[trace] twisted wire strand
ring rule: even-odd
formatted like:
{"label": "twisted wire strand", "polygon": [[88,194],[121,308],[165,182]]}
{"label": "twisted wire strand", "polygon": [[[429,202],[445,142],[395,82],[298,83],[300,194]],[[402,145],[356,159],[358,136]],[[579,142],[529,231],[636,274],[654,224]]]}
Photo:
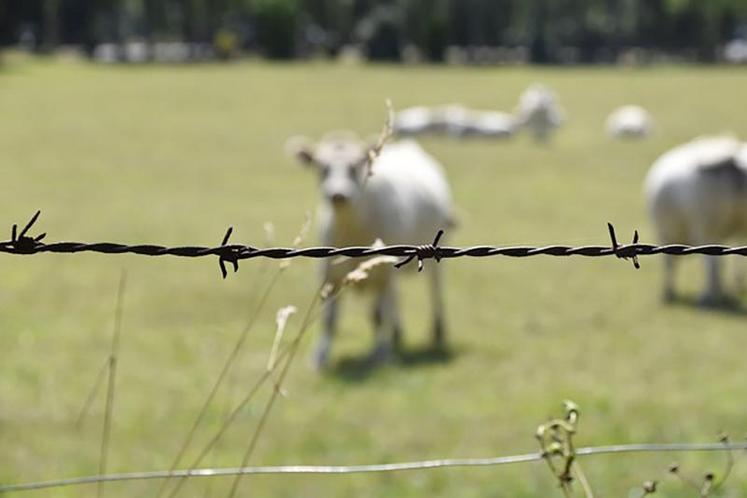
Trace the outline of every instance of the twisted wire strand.
{"label": "twisted wire strand", "polygon": [[[30,255],[42,253],[70,253],[91,252],[107,254],[122,254],[126,253],[150,256],[173,256],[194,258],[208,256],[221,256],[228,260],[234,259],[241,260],[261,257],[275,259],[285,259],[301,257],[318,259],[342,256],[357,258],[379,255],[402,257],[418,256],[418,252],[428,246],[396,245],[379,247],[363,246],[336,247],[324,246],[301,248],[276,247],[264,249],[241,245],[230,245],[213,247],[195,246],[182,246],[170,247],[152,244],[132,245],[106,242],[88,243],[77,242],[39,243],[32,247],[21,250],[8,241],[0,243],[0,252],[21,255]],[[736,255],[747,256],[747,246],[730,246],[713,244],[694,246],[678,244],[661,245],[641,244],[622,245],[616,250],[608,246],[595,245],[579,246],[552,245],[548,246],[497,246],[485,245],[465,247],[438,247],[441,260],[462,257],[489,257],[493,256],[528,257],[541,255],[556,256],[581,256],[594,257],[613,256],[622,251],[629,255],[644,256],[663,254],[682,256],[696,254],[716,256]]]}
{"label": "twisted wire strand", "polygon": [[41,241],[46,234],[33,237],[26,235],[40,215],[38,211],[18,235],[16,224],[11,231],[11,240],[0,242],[0,253],[31,255],[43,253],[75,253],[90,252],[106,254],[132,254],[148,256],[171,256],[192,258],[218,256],[222,275],[226,276],[225,262],[232,263],[234,271],[238,270],[238,261],[255,258],[285,259],[296,258],[310,258],[315,259],[339,257],[359,258],[382,255],[404,258],[397,266],[401,266],[416,258],[420,270],[424,259],[440,260],[466,257],[475,258],[504,256],[518,258],[544,255],[558,257],[574,256],[597,257],[613,256],[630,260],[638,269],[638,257],[662,254],[681,256],[697,254],[715,256],[739,255],[747,257],[747,246],[732,246],[713,244],[693,246],[681,244],[657,245],[638,243],[637,230],[631,244],[618,244],[613,226],[608,224],[611,246],[595,245],[578,246],[558,245],[536,246],[507,246],[481,245],[466,247],[445,247],[437,245],[443,232],[439,231],[433,243],[424,245],[357,246],[343,247],[324,246],[301,248],[280,247],[262,248],[239,244],[228,244],[233,229],[229,227],[220,246],[176,246],[172,247],[156,244],[139,244],[133,245],[109,242],[60,242],[46,243]]}
{"label": "twisted wire strand", "polygon": [[[535,452],[508,456],[484,458],[446,459],[367,465],[342,465],[338,466],[314,465],[257,466],[228,468],[206,468],[186,470],[134,472],[86,476],[36,482],[13,484],[0,484],[0,493],[25,491],[106,482],[161,479],[172,477],[213,477],[242,475],[299,474],[348,474],[424,470],[439,468],[493,466],[541,461],[546,457],[542,452]],[[747,441],[738,443],[697,443],[633,444],[576,448],[576,456],[595,456],[609,454],[635,453],[720,451],[747,450]]]}

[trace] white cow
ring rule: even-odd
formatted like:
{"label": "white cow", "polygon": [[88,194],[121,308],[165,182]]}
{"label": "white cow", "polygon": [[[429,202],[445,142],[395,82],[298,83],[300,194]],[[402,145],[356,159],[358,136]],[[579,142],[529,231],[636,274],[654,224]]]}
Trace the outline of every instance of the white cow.
{"label": "white cow", "polygon": [[470,123],[471,111],[467,108],[460,104],[453,103],[433,108],[433,113],[435,125],[435,131],[447,134],[452,137],[459,138],[464,136],[468,129]]}
{"label": "white cow", "polygon": [[436,108],[432,111],[435,118],[436,125],[435,129],[455,138],[473,137],[502,138],[512,136],[517,127],[517,120],[512,114],[495,111],[482,111],[470,109],[458,104],[450,104]]}
{"label": "white cow", "polygon": [[635,105],[625,105],[614,110],[608,117],[606,121],[606,129],[609,135],[614,138],[629,139],[639,139],[648,137],[652,130],[652,119],[649,113],[642,107]]}
{"label": "white cow", "polygon": [[518,127],[516,118],[512,114],[496,111],[473,111],[470,117],[465,135],[470,136],[489,138],[507,138],[513,136]]}
{"label": "white cow", "polygon": [[450,104],[432,108],[421,106],[406,108],[396,113],[393,122],[393,130],[399,137],[433,133],[443,133],[455,138],[475,137],[494,138],[504,138],[512,136],[518,128],[517,119],[512,114],[494,111],[480,111],[469,109],[459,104]]}
{"label": "white cow", "polygon": [[[704,244],[717,243],[732,236],[747,234],[747,145],[731,137],[707,137],[697,139],[668,151],[654,162],[645,181],[645,192],[650,212],[660,243]],[[707,284],[700,300],[702,304],[715,304],[723,298],[718,269],[718,257],[706,256]],[[670,300],[675,297],[674,284],[674,256],[665,256],[665,275],[664,298]]]}
{"label": "white cow", "polygon": [[393,131],[399,136],[410,136],[433,132],[437,125],[434,118],[434,113],[430,108],[423,106],[417,106],[400,110],[395,114],[393,122]]}
{"label": "white cow", "polygon": [[553,130],[561,125],[565,119],[564,114],[557,102],[557,99],[553,91],[544,86],[539,84],[533,84],[522,93],[519,100],[516,111],[517,120],[520,126],[526,127],[533,135],[538,142],[546,142]]}
{"label": "white cow", "polygon": [[[333,246],[371,245],[378,238],[388,244],[426,244],[432,242],[437,231],[453,225],[450,190],[440,165],[414,141],[406,140],[386,145],[372,166],[372,175],[367,177],[367,157],[369,146],[351,134],[338,132],[329,134],[316,144],[297,138],[290,141],[287,147],[302,163],[314,169],[320,177],[322,200],[319,213],[322,244]],[[396,271],[389,267],[379,267],[368,283],[376,295],[373,316],[376,342],[370,359],[379,361],[389,356],[393,347],[398,347],[401,333],[395,277]],[[433,304],[433,340],[436,347],[444,347],[445,335],[440,270],[438,265],[428,266]],[[337,299],[325,302],[322,336],[315,353],[315,363],[319,368],[327,365],[337,317],[338,303]],[[326,259],[322,263],[323,277],[327,282],[338,283],[361,261],[352,259],[339,262]]]}

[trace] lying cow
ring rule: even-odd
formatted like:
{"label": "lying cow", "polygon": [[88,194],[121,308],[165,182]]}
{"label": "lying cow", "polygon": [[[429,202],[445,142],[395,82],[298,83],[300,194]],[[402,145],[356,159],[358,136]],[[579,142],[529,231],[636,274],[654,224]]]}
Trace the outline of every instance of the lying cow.
{"label": "lying cow", "polygon": [[642,139],[648,137],[652,130],[652,119],[649,113],[642,107],[635,105],[625,105],[614,110],[608,117],[606,121],[606,126],[607,132],[611,137],[619,139]]}

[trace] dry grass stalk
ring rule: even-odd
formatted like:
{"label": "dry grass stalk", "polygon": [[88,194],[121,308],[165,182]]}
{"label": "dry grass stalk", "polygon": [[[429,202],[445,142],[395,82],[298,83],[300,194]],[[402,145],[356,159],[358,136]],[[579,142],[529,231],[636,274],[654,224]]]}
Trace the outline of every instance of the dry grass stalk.
{"label": "dry grass stalk", "polygon": [[366,165],[366,179],[373,175],[373,165],[375,161],[379,156],[383,148],[391,138],[393,134],[394,112],[391,100],[386,98],[387,117],[377,140],[373,147],[368,150]]}
{"label": "dry grass stalk", "polygon": [[[282,272],[289,266],[290,260],[282,260],[269,282],[256,305],[251,312],[246,325],[241,332],[218,377],[212,387],[195,420],[189,430],[170,467],[171,473],[175,470],[189,447],[199,426],[204,418],[210,405],[214,399],[220,387],[226,378],[258,316],[266,303]],[[310,213],[306,211],[304,221],[298,235],[294,238],[293,243],[296,247],[301,244],[308,233],[311,221]],[[266,222],[263,226],[268,244],[274,240],[274,225],[270,222]],[[181,477],[169,496],[175,496],[185,479]],[[156,496],[161,497],[170,479],[164,479]],[[256,294],[254,292],[249,302],[255,302]],[[202,453],[193,467],[197,465],[204,456]],[[261,275],[264,271],[264,266],[257,272]]]}
{"label": "dry grass stalk", "polygon": [[[329,282],[322,287],[321,294],[322,301],[325,301],[336,297],[346,287],[359,284],[365,281],[370,277],[372,270],[380,266],[395,264],[400,260],[394,256],[380,255],[366,260],[361,263],[354,269],[346,274],[344,278],[337,284]],[[383,242],[378,238],[372,247],[383,247]]]}
{"label": "dry grass stalk", "polygon": [[[123,271],[121,275],[118,290],[113,334],[108,364],[108,379],[104,420],[102,431],[102,437],[99,461],[99,474],[105,474],[107,468],[112,421],[113,417],[117,367],[122,318],[123,299],[126,283],[126,272]],[[103,496],[104,488],[104,482],[99,482],[97,486],[97,498]]]}
{"label": "dry grass stalk", "polygon": [[[284,329],[290,316],[296,312],[296,308],[292,306],[281,308],[276,315],[277,330],[267,369],[250,390],[246,397],[241,400],[224,422],[220,429],[191,465],[190,469],[196,468],[202,460],[217,443],[241,411],[253,398],[263,383],[268,379],[273,378],[274,384],[274,389],[255,430],[241,465],[245,466],[254,450],[260,434],[269,417],[270,412],[278,394],[283,395],[282,383],[289,369],[300,342],[310,325],[318,318],[317,308],[320,301],[336,298],[346,287],[364,280],[368,277],[371,270],[383,264],[393,264],[398,259],[390,256],[378,256],[363,262],[344,278],[345,285],[335,286],[330,283],[324,283],[315,295],[308,309],[298,333],[288,346],[281,350],[280,345]],[[230,496],[236,493],[241,477],[239,474],[233,484]],[[170,496],[175,496],[186,478],[182,477],[175,487]],[[282,368],[276,380],[274,375],[283,360]],[[382,244],[380,240],[376,243]]]}
{"label": "dry grass stalk", "polygon": [[275,228],[273,222],[268,221],[263,224],[263,229],[265,236],[265,243],[270,246],[274,245],[275,239]]}
{"label": "dry grass stalk", "polygon": [[344,286],[357,284],[362,282],[369,278],[371,271],[378,266],[387,265],[392,265],[398,262],[400,260],[394,256],[380,255],[363,262],[355,269],[347,274],[343,280],[342,286]]}
{"label": "dry grass stalk", "polygon": [[[224,380],[225,380],[247,337],[269,297],[279,278],[281,272],[279,269],[273,276],[256,305],[250,314],[249,318],[244,328],[241,332],[231,352],[225,362],[218,376],[200,410],[195,420],[189,430],[170,468],[170,472],[176,469],[191,443],[198,428],[207,413],[208,408],[211,404]],[[161,496],[164,491],[169,479],[164,479],[161,486],[156,496]],[[171,497],[176,493],[172,492]]]}
{"label": "dry grass stalk", "polygon": [[[275,388],[271,394],[250,441],[241,463],[239,467],[245,467],[254,451],[259,438],[269,418],[270,413],[278,395],[282,392],[282,384],[286,377],[289,371],[301,341],[313,320],[315,310],[320,301],[323,286],[315,294],[304,316],[304,318],[298,332],[289,346],[287,357],[280,372],[276,382]],[[232,498],[236,495],[242,476],[239,473],[235,478],[228,496]]]}
{"label": "dry grass stalk", "polygon": [[268,361],[267,370],[270,371],[275,368],[278,351],[287,323],[290,317],[297,312],[297,307],[290,305],[279,309],[276,315],[276,331],[270,354]]}
{"label": "dry grass stalk", "polygon": [[84,402],[75,423],[75,427],[78,429],[82,428],[83,423],[87,416],[94,401],[97,396],[109,367],[109,359],[107,358],[103,363],[96,377],[95,381]]}
{"label": "dry grass stalk", "polygon": [[678,463],[671,463],[668,469],[669,474],[673,475],[681,481],[686,486],[690,488],[696,493],[699,498],[709,498],[718,492],[729,478],[736,462],[735,456],[730,446],[730,440],[728,434],[721,434],[718,439],[724,446],[726,454],[726,462],[721,476],[718,480],[714,472],[706,472],[703,476],[701,482],[684,474]]}
{"label": "dry grass stalk", "polygon": [[535,435],[539,443],[542,455],[554,476],[558,481],[559,487],[567,498],[572,496],[571,484],[574,477],[580,482],[585,498],[593,498],[594,494],[588,481],[576,457],[576,451],[573,439],[577,432],[579,416],[579,408],[573,401],[564,401],[565,414],[564,418],[557,418],[539,426]]}
{"label": "dry grass stalk", "polygon": [[[298,234],[293,240],[292,245],[295,248],[299,248],[303,242],[307,238],[310,228],[312,219],[310,211],[306,211],[304,217],[304,221]],[[290,259],[286,259],[281,261],[279,266],[280,270],[284,270],[290,266]]]}
{"label": "dry grass stalk", "polygon": [[[199,425],[207,412],[207,408],[212,402],[221,384],[226,377],[242,346],[248,334],[264,306],[271,292],[283,271],[288,268],[291,260],[282,260],[263,294],[258,304],[252,313],[233,350],[208,396],[178,453],[170,469],[171,473],[175,470],[192,441]],[[206,456],[238,414],[238,407],[229,415],[217,434],[208,444],[189,468],[196,468],[202,460]],[[311,215],[307,210],[305,214],[304,221],[298,234],[293,241],[294,247],[299,247],[308,234],[311,223]],[[247,397],[239,403],[240,407],[246,405],[264,381],[271,376],[274,368],[265,373],[254,386]],[[264,227],[266,237],[271,240],[274,236],[274,226],[269,222],[265,222]],[[181,476],[169,495],[171,497],[176,496],[185,480]],[[164,479],[157,496],[162,496],[169,479]],[[276,356],[274,361],[278,361],[283,355]],[[276,389],[280,388],[276,381]]]}

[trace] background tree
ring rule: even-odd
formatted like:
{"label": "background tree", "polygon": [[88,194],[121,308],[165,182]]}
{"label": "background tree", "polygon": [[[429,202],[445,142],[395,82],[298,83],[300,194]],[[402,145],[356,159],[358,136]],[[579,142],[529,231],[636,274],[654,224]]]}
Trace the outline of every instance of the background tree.
{"label": "background tree", "polygon": [[214,41],[217,33],[231,32],[246,49],[256,50],[270,57],[285,58],[322,51],[334,54],[343,44],[364,43],[374,57],[396,59],[405,45],[417,46],[428,60],[442,61],[447,46],[454,45],[462,47],[489,46],[527,47],[534,62],[552,62],[573,59],[583,62],[614,60],[622,49],[637,47],[708,61],[714,60],[720,46],[740,33],[747,37],[747,2],[741,0],[224,0],[0,0],[0,45],[13,45],[22,40],[37,48],[52,48],[60,44],[78,44],[90,48],[100,42],[117,42],[132,38],[177,40],[206,43]]}

